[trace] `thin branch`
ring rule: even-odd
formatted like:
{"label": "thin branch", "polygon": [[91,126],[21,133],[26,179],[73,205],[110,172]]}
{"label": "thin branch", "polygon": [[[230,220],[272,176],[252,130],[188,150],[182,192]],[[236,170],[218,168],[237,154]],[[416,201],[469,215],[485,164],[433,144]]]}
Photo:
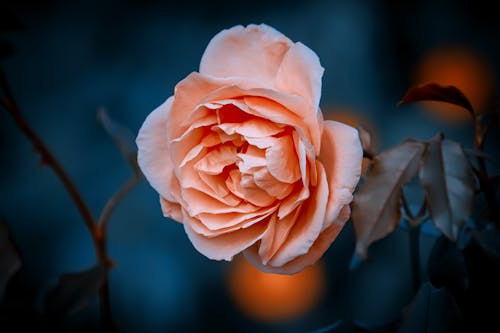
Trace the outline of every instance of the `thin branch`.
{"label": "thin branch", "polygon": [[109,224],[110,217],[113,211],[119,203],[125,196],[131,190],[140,182],[142,178],[140,174],[134,174],[134,176],[127,181],[107,202],[103,209],[98,221],[98,235],[105,235],[107,229],[107,225]]}
{"label": "thin branch", "polygon": [[12,117],[14,120],[17,126],[27,137],[32,143],[37,151],[41,154],[42,162],[52,168],[61,181],[75,203],[84,220],[86,227],[93,236],[95,232],[95,221],[90,211],[83,198],[70,178],[59,162],[38,135],[32,129],[24,117],[15,101],[3,72],[0,69],[0,86],[4,92],[4,96],[1,104]]}

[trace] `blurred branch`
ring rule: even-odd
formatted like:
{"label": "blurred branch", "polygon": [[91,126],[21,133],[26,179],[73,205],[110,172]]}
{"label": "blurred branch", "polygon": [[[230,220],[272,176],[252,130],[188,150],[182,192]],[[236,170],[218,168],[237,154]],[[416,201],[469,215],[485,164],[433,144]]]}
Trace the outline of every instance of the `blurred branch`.
{"label": "blurred branch", "polygon": [[41,159],[42,163],[47,165],[52,168],[63,184],[75,203],[79,211],[83,218],[87,228],[93,236],[95,233],[95,221],[90,211],[83,198],[70,178],[59,162],[41,139],[30,126],[22,114],[12,94],[3,71],[0,68],[0,87],[4,93],[0,100],[0,104],[13,118],[17,126],[27,137],[31,141],[35,148],[41,155]]}
{"label": "blurred branch", "polygon": [[130,191],[141,181],[142,177],[141,173],[135,173],[134,176],[127,181],[107,202],[103,209],[98,221],[98,236],[105,235],[109,221],[111,215],[113,211],[119,203],[126,195]]}
{"label": "blurred branch", "polygon": [[403,190],[401,190],[401,200],[404,212],[405,219],[407,219],[409,226],[409,243],[410,261],[413,279],[413,287],[415,294],[420,287],[421,282],[420,273],[420,246],[419,242],[420,238],[420,229],[422,218],[425,215],[426,201],[424,200],[422,205],[419,210],[416,216],[412,213]]}

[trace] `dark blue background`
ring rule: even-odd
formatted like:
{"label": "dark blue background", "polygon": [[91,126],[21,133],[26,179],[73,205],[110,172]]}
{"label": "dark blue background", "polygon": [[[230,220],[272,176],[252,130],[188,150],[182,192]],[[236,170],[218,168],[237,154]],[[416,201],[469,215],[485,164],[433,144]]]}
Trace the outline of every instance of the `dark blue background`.
{"label": "dark blue background", "polygon": [[[423,1],[419,2],[379,1],[222,1],[94,1],[80,2],[69,1],[16,1],[8,5],[25,24],[25,30],[3,36],[15,44],[17,54],[2,64],[19,104],[29,121],[66,168],[96,216],[109,197],[132,173],[96,120],[96,109],[104,106],[112,117],[136,133],[147,115],[172,94],[175,84],[197,68],[206,44],[219,31],[237,24],[264,23],[271,25],[295,41],[300,41],[317,52],[325,69],[321,105],[326,108],[349,107],[376,129],[382,148],[386,148],[408,137],[429,138],[441,129],[451,138],[467,143],[472,132],[466,125],[450,126],[436,122],[415,107],[398,108],[394,106],[409,86],[412,70],[419,57],[431,48],[443,44],[459,44],[473,47],[491,62],[495,77],[499,78],[500,32],[497,15],[484,1]],[[405,231],[399,231],[373,246],[371,252],[375,260],[354,272],[348,272],[347,268],[353,248],[353,231],[349,225],[325,256],[329,284],[322,302],[310,313],[289,323],[269,325],[246,318],[235,309],[226,290],[227,263],[210,261],[193,249],[180,225],[162,217],[156,192],[143,181],[120,205],[110,221],[109,252],[117,264],[111,275],[112,306],[124,332],[155,331],[301,332],[319,328],[340,318],[357,318],[374,324],[396,317],[412,296]],[[30,144],[18,130],[9,116],[2,112],[0,116],[0,213],[9,224],[24,258],[21,279],[26,286],[25,297],[34,297],[40,302],[43,293],[61,273],[81,270],[95,263],[91,240],[73,203],[52,171],[40,166]],[[82,320],[96,317],[96,304],[78,317]],[[427,255],[431,237],[423,235],[423,259]]]}

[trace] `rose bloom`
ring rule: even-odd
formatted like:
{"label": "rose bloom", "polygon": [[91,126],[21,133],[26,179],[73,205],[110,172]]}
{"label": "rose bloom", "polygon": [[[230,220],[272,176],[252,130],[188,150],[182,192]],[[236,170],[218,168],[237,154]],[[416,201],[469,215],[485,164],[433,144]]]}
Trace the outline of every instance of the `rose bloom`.
{"label": "rose bloom", "polygon": [[139,165],[150,184],[159,194],[163,215],[181,222],[194,247],[210,259],[230,260],[241,251],[248,261],[264,272],[293,274],[316,262],[333,242],[350,216],[350,203],[361,172],[362,150],[357,130],[336,121],[324,121],[319,106],[323,69],[316,54],[303,44],[293,42],[271,26],[261,25],[237,26],[219,33],[211,40],[202,57],[199,72],[192,73],[176,85],[173,95],[147,117],[137,136]]}

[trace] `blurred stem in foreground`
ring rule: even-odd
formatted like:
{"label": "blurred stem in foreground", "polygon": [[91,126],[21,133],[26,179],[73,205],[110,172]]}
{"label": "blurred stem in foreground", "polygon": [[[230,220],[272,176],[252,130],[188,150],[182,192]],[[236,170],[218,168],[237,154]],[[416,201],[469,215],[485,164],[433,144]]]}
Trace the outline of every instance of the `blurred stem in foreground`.
{"label": "blurred stem in foreground", "polygon": [[421,274],[420,263],[420,232],[421,224],[425,221],[426,203],[425,199],[416,215],[411,211],[403,190],[401,192],[401,201],[403,209],[404,214],[404,218],[409,226],[409,239],[410,261],[413,279],[413,289],[415,293],[419,290],[421,283],[421,279],[420,272]]}
{"label": "blurred stem in foreground", "polygon": [[[36,151],[40,153],[42,164],[49,166],[54,171],[61,181],[75,203],[93,240],[94,248],[97,260],[102,264],[109,269],[113,266],[113,262],[109,258],[107,253],[106,234],[109,221],[112,212],[117,205],[125,196],[125,195],[137,185],[141,179],[141,174],[138,170],[134,170],[134,174],[108,201],[104,207],[98,221],[93,217],[89,208],[82,196],[69,176],[60,163],[38,135],[35,132],[24,117],[14,98],[4,73],[0,68],[0,107],[4,108],[11,116],[15,122],[16,126],[20,129],[33,144]],[[117,325],[113,320],[109,292],[109,277],[107,271],[104,281],[99,291],[101,323],[103,329],[108,332],[117,331]]]}

